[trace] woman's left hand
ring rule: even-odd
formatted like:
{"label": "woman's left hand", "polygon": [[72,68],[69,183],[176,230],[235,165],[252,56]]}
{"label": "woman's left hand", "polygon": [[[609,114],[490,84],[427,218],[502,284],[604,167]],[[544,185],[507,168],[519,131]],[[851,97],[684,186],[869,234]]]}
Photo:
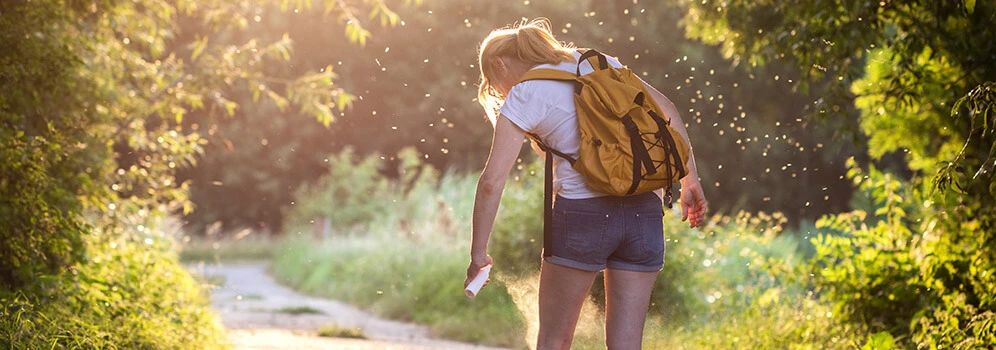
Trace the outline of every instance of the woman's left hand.
{"label": "woman's left hand", "polygon": [[695,177],[690,179],[681,181],[680,204],[682,208],[682,221],[688,220],[691,228],[700,227],[707,211],[707,202],[700,181]]}

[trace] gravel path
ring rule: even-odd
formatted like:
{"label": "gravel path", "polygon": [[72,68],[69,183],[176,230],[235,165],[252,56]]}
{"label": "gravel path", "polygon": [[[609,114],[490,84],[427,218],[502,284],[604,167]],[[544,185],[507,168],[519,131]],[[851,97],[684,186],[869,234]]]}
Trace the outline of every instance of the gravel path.
{"label": "gravel path", "polygon": [[[219,286],[212,289],[212,305],[220,315],[235,349],[497,349],[482,346],[431,338],[428,328],[418,325],[380,319],[367,312],[337,301],[302,295],[286,287],[279,285],[265,272],[267,265],[260,263],[245,264],[199,265],[190,267],[191,271],[211,280],[216,279]],[[318,328],[330,325],[360,329],[368,340],[321,337],[317,335]],[[296,309],[306,313],[294,314],[288,312]]]}

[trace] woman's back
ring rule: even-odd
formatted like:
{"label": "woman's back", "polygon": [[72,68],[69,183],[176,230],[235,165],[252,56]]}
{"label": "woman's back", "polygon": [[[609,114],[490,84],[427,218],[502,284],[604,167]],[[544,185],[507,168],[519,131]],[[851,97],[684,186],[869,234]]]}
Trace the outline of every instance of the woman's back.
{"label": "woman's back", "polygon": [[[574,86],[570,82],[547,80],[530,80],[515,85],[510,91],[500,112],[517,126],[527,132],[537,135],[549,146],[574,157],[579,156],[580,140],[574,97]],[[569,164],[559,157],[555,157],[555,192],[564,198],[579,199],[605,196],[603,194],[593,191],[586,186],[582,177]],[[575,73],[578,67],[576,61],[556,64],[541,64],[532,69],[557,69]],[[594,69],[586,62],[581,64],[581,74],[588,74]],[[614,58],[609,57],[609,63],[615,67],[622,67],[621,63]],[[575,51],[574,56],[576,60],[581,56]]]}

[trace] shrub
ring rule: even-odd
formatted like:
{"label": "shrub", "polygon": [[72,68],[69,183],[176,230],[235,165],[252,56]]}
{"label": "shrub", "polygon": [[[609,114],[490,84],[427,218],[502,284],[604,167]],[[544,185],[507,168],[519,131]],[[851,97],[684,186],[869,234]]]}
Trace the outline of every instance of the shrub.
{"label": "shrub", "polygon": [[[469,226],[469,211],[473,202],[473,195],[468,199],[464,191],[473,181],[470,177],[451,174],[442,177],[438,171],[422,161],[414,149],[403,149],[396,157],[400,162],[398,179],[391,181],[381,174],[385,165],[382,156],[372,155],[358,160],[350,149],[329,157],[329,173],[314,184],[304,186],[297,193],[295,205],[287,214],[287,231],[296,233],[311,232],[316,220],[329,219],[335,232],[392,231],[401,230],[413,235],[425,233],[429,230],[453,230]],[[421,220],[412,218],[432,218],[435,220]]]}
{"label": "shrub", "polygon": [[82,257],[83,242],[80,233],[86,228],[77,216],[81,206],[75,194],[56,184],[69,179],[61,179],[49,174],[47,169],[56,166],[60,157],[55,149],[60,147],[39,138],[26,138],[23,132],[12,133],[6,129],[0,129],[0,223],[0,280],[0,290],[11,290],[32,282],[35,276],[56,273]]}
{"label": "shrub", "polygon": [[751,304],[765,291],[771,288],[784,287],[778,279],[785,269],[798,263],[797,244],[794,238],[784,233],[781,225],[785,223],[785,218],[780,214],[769,215],[764,213],[752,214],[742,212],[734,216],[716,216],[701,229],[688,229],[687,223],[680,221],[680,213],[674,212],[665,216],[665,223],[667,251],[664,265],[654,289],[651,312],[665,315],[666,319],[682,323],[691,321],[706,322],[713,318],[731,313]]}
{"label": "shrub", "polygon": [[42,278],[27,290],[0,293],[0,347],[10,349],[80,348],[85,349],[210,349],[225,348],[223,330],[216,316],[210,311],[206,291],[188,273],[170,250],[168,239],[122,239],[110,240],[88,235],[86,261],[75,264],[66,272]]}
{"label": "shrub", "polygon": [[303,223],[310,223],[319,218],[330,219],[336,227],[362,226],[373,221],[376,215],[388,209],[387,201],[381,200],[388,192],[388,181],[378,173],[382,165],[377,156],[370,156],[356,162],[353,151],[348,148],[339,154],[328,158],[329,173],[314,184],[302,186],[297,192],[294,209],[290,211],[288,221],[299,225],[295,228],[301,228]]}
{"label": "shrub", "polygon": [[78,235],[86,229],[79,215],[86,194],[96,192],[86,167],[99,168],[100,162],[87,164],[94,151],[80,145],[85,139],[83,128],[95,123],[95,114],[83,108],[86,99],[93,98],[91,86],[77,77],[82,61],[65,43],[68,36],[64,28],[72,26],[73,14],[57,1],[38,1],[29,5],[18,2],[0,3],[0,27],[4,28],[0,45],[0,106],[0,224],[0,291],[9,291],[33,282],[37,276],[55,273],[82,258],[83,241]]}
{"label": "shrub", "polygon": [[993,236],[983,228],[991,218],[987,215],[972,216],[971,212],[985,213],[986,209],[956,193],[940,193],[930,194],[871,167],[867,171],[860,169],[851,159],[849,176],[870,201],[870,208],[826,217],[817,223],[824,233],[814,241],[816,253],[808,271],[814,278],[809,282],[829,302],[833,303],[845,321],[867,329],[871,332],[889,332],[900,346],[973,348],[996,342],[996,306],[992,304],[996,294],[996,279],[989,274],[993,270],[991,245],[985,242]]}

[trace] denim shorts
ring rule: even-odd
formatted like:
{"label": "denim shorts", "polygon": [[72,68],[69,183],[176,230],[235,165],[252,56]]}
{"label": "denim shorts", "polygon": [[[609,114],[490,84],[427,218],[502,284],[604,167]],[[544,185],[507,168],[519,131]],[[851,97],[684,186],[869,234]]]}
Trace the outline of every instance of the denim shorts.
{"label": "denim shorts", "polygon": [[653,272],[662,270],[665,250],[662,203],[659,197],[653,191],[639,195],[620,197],[610,196],[581,199],[569,199],[557,196],[553,213],[551,255],[545,258],[546,262],[588,271],[600,271],[606,268],[642,272]]}

